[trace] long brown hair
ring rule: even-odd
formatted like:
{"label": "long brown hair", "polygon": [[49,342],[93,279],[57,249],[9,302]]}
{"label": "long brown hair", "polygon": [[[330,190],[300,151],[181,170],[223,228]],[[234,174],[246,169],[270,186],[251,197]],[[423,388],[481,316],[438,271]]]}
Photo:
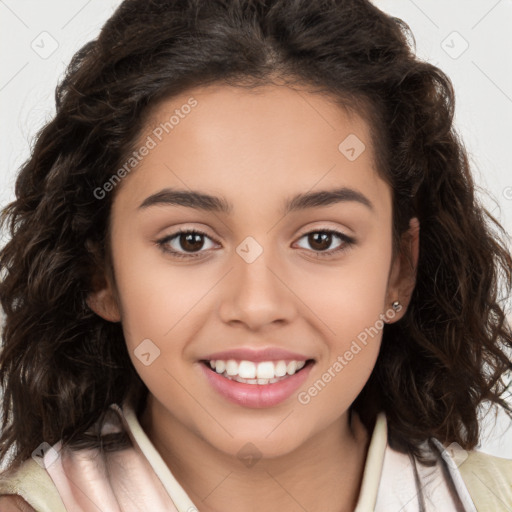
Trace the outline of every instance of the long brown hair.
{"label": "long brown hair", "polygon": [[94,194],[130,155],[144,125],[144,116],[157,102],[195,86],[218,82],[253,88],[279,79],[308,86],[338,99],[340,104],[363,115],[372,128],[380,175],[390,184],[393,194],[394,249],[412,216],[418,216],[421,228],[417,283],[405,318],[384,328],[381,350],[371,377],[352,406],[370,428],[378,411],[386,411],[391,445],[419,456],[419,444],[432,437],[472,450],[479,440],[478,408],[485,401],[511,410],[504,400],[505,374],[512,366],[506,351],[512,349],[512,334],[500,302],[510,295],[512,258],[506,246],[504,229],[478,202],[465,150],[454,129],[454,94],[450,80],[440,69],[416,58],[408,25],[380,11],[367,0],[125,0],[104,26],[99,36],[76,53],[56,91],[56,116],[39,132],[31,155],[19,171],[15,187],[16,199],[2,210],[1,225],[9,228],[10,239],[0,253],[1,270],[0,301],[6,315],[0,366],[3,406],[0,460],[13,448],[12,465],[25,460],[40,443],[62,440],[75,448],[99,441],[85,432],[102,417],[110,404],[130,401],[140,413],[148,391],[130,362],[120,324],[106,322],[87,307],[86,300],[101,269],[111,270],[109,221],[114,192],[99,200]]}

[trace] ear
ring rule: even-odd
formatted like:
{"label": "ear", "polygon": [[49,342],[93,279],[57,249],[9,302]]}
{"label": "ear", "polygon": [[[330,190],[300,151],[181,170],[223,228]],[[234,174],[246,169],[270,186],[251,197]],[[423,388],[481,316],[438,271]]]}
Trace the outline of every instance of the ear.
{"label": "ear", "polygon": [[113,283],[113,279],[111,276],[103,274],[97,274],[92,278],[93,290],[88,296],[86,300],[87,304],[90,308],[92,310],[101,317],[111,322],[121,322],[121,316],[117,292]]}
{"label": "ear", "polygon": [[395,313],[393,317],[387,320],[387,323],[393,323],[400,319],[404,316],[411,299],[416,282],[417,267],[419,252],[419,242],[420,226],[418,218],[414,217],[410,219],[409,228],[401,237],[399,254],[397,254],[391,268],[386,298],[386,311],[389,311],[393,302],[398,300],[401,306]]}
{"label": "ear", "polygon": [[113,323],[120,322],[121,318],[119,308],[110,289],[108,287],[92,293],[87,297],[86,301],[91,310],[92,310],[101,317]]}

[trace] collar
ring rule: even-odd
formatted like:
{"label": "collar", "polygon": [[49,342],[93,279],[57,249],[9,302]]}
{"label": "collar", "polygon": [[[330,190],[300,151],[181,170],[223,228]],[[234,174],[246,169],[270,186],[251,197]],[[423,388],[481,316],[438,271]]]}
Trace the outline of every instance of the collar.
{"label": "collar", "polygon": [[380,483],[384,456],[388,443],[387,419],[384,412],[380,412],[377,416],[370,443],[365,464],[361,486],[357,505],[354,512],[370,512],[374,511],[375,506]]}
{"label": "collar", "polygon": [[[125,405],[122,410],[118,406],[114,406],[124,417],[127,428],[130,432],[174,503],[179,512],[186,512],[197,511],[197,508],[176,479],[142,428],[134,411],[130,406]],[[354,512],[373,512],[376,503],[385,452],[387,445],[387,423],[385,414],[382,412],[378,414],[371,438],[365,464],[357,506]]]}

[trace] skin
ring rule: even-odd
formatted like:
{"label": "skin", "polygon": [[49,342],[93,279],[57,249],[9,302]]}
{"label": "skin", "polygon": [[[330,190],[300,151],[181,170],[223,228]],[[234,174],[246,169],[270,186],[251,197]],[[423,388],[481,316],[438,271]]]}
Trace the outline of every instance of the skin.
{"label": "skin", "polygon": [[[376,323],[398,298],[404,308],[387,322],[396,322],[404,315],[414,286],[420,228],[415,218],[403,239],[402,252],[392,261],[392,199],[390,187],[377,175],[368,126],[360,116],[337,107],[324,95],[279,85],[266,86],[254,91],[222,85],[195,88],[161,103],[152,111],[140,142],[192,96],[199,102],[117,187],[111,218],[114,280],[104,275],[104,283],[89,299],[90,307],[108,321],[121,322],[132,362],[151,393],[140,421],[157,450],[201,512],[241,510],[336,512],[353,510],[356,505],[370,436],[355,414],[350,422],[348,409],[369,378],[379,352],[381,333],[374,337],[306,406],[298,402],[296,393],[276,407],[253,409],[230,403],[210,387],[201,370],[199,360],[214,352],[239,346],[260,348],[277,345],[317,360],[300,392],[308,389],[347,350],[360,332]],[[232,214],[214,213],[169,204],[138,209],[145,198],[167,187],[196,190],[225,198],[233,204]],[[343,187],[355,189],[371,201],[373,209],[353,200],[281,215],[282,202],[295,194]],[[181,228],[198,229],[208,234],[196,246],[203,255],[190,261],[165,254],[156,242]],[[329,257],[321,258],[307,234],[321,232],[331,228],[354,238],[356,243]],[[352,162],[337,147],[349,134],[356,134],[367,148]],[[161,354],[147,367],[133,353],[142,340],[150,338]],[[235,250],[248,235],[255,239],[264,252],[249,264]],[[252,468],[243,465],[236,453],[250,441],[263,456]],[[166,245],[186,254],[186,241],[177,237]],[[346,242],[334,236],[324,249],[329,252]]]}
{"label": "skin", "polygon": [[27,502],[20,497],[16,495],[7,495],[3,496],[0,496],[0,510],[3,512],[36,512]]}

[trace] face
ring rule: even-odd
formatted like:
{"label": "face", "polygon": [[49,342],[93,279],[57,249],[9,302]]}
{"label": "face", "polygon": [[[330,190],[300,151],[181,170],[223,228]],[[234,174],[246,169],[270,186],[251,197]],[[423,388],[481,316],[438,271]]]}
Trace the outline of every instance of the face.
{"label": "face", "polygon": [[[91,297],[90,305],[107,320],[121,321],[130,357],[149,390],[159,415],[225,453],[234,454],[249,440],[268,456],[286,454],[346,419],[346,412],[369,378],[379,352],[384,314],[390,322],[399,320],[405,310],[394,314],[390,304],[398,298],[404,307],[409,299],[411,278],[400,257],[392,261],[392,199],[390,187],[377,175],[368,125],[360,118],[337,107],[324,96],[286,87],[268,86],[252,91],[221,85],[194,89],[160,104],[153,112],[136,149],[149,148],[118,186],[112,211],[112,253],[115,282]],[[207,362],[217,352],[248,349],[233,359],[265,362],[299,360],[309,361],[298,373],[271,384],[238,384],[215,373]],[[218,198],[198,200],[160,192],[193,192]],[[293,354],[264,353],[265,349],[287,350]]]}

